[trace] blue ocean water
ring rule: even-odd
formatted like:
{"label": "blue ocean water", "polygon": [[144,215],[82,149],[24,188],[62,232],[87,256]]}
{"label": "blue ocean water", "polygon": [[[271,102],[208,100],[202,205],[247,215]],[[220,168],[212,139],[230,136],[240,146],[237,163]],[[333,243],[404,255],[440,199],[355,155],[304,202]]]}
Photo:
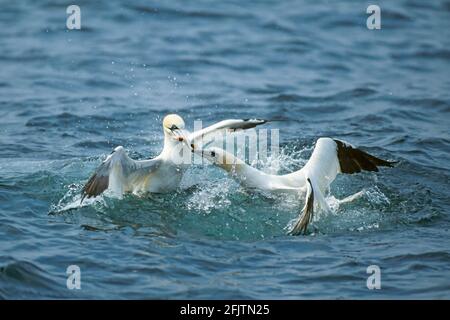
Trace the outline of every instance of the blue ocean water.
{"label": "blue ocean water", "polygon": [[[81,8],[81,30],[66,29],[66,1],[1,1],[0,16],[0,298],[15,299],[50,298],[214,298],[257,299],[364,298],[450,298],[450,205],[449,201],[450,101],[450,1],[376,1],[381,8],[382,30],[367,30],[367,1],[205,1],[75,1]],[[305,163],[318,136],[341,138],[380,157],[400,162],[394,169],[384,169],[379,172],[337,177],[331,195],[340,199],[362,190],[364,197],[339,207],[335,214],[320,217],[307,236],[289,237],[284,229],[304,205],[294,197],[258,195],[243,189],[216,167],[195,166],[188,171],[178,192],[165,195],[127,196],[122,200],[106,197],[81,208],[74,205],[82,187],[94,169],[115,146],[123,145],[135,159],[156,156],[162,148],[161,118],[172,111],[182,115],[191,130],[195,119],[208,124],[227,118],[262,118],[283,120],[265,126],[280,130],[281,156],[265,166],[271,168],[282,162],[281,172],[298,169]],[[67,266],[78,265],[81,270],[81,290],[66,289]],[[367,290],[367,266],[378,265],[381,270],[381,290]]]}

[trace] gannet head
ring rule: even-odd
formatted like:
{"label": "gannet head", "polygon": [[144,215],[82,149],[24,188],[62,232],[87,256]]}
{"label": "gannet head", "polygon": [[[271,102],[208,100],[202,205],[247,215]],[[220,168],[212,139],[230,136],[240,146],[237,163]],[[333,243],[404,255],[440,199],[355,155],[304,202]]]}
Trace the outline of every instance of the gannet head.
{"label": "gannet head", "polygon": [[190,143],[187,136],[189,136],[185,130],[185,123],[183,119],[179,115],[175,114],[170,114],[165,116],[163,120],[163,129],[165,137],[170,139],[172,141],[176,141],[183,142],[190,145]]}
{"label": "gannet head", "polygon": [[193,152],[204,158],[205,158],[215,165],[220,167],[228,172],[235,171],[239,170],[239,168],[244,162],[233,155],[220,148],[216,147],[211,147],[205,150],[195,149]]}
{"label": "gannet head", "polygon": [[175,114],[168,114],[170,115],[166,115],[163,120],[163,124],[164,130],[184,129],[185,128],[185,124],[184,121],[179,115]]}

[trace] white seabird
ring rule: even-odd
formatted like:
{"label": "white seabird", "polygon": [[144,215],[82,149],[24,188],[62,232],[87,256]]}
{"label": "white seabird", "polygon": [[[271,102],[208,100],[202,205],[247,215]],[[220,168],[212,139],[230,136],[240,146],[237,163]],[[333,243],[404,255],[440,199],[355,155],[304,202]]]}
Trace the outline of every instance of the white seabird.
{"label": "white seabird", "polygon": [[296,222],[288,234],[296,235],[306,232],[308,225],[313,220],[314,207],[329,211],[329,207],[325,200],[325,195],[338,173],[350,174],[364,171],[378,171],[378,166],[392,167],[395,162],[388,161],[380,159],[352,146],[348,143],[330,138],[319,138],[316,143],[314,150],[310,158],[303,168],[290,174],[280,175],[267,174],[247,164],[232,154],[220,148],[213,147],[202,150],[197,148],[194,152],[209,160],[215,165],[224,169],[244,187],[268,191],[296,191],[306,192],[306,199],[305,204]]}
{"label": "white seabird", "polygon": [[191,151],[195,143],[198,143],[209,135],[215,134],[222,130],[229,130],[234,131],[252,128],[267,122],[266,120],[256,119],[234,119],[224,120],[203,129],[191,133],[186,130],[184,121],[179,115],[169,114],[163,120],[164,146],[161,154],[150,160],[134,160],[129,157],[122,146],[118,146],[102,163],[96,170],[82,189],[82,203],[85,197],[89,198],[97,196],[109,189],[115,194],[121,196],[125,193],[130,192],[135,193],[148,192],[161,193],[173,191],[179,186],[184,173],[189,165],[189,161],[184,161],[183,156],[191,156]]}

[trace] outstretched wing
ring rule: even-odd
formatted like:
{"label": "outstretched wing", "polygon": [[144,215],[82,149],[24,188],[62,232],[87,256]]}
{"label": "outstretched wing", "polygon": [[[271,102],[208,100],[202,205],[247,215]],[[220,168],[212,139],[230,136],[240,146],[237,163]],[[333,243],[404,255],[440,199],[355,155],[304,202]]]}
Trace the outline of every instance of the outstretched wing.
{"label": "outstretched wing", "polygon": [[340,173],[351,174],[363,171],[378,171],[379,166],[392,167],[397,162],[393,161],[388,161],[378,158],[352,146],[345,142],[329,138],[320,138],[317,142],[314,150],[306,165],[300,171],[307,180],[308,186],[308,192],[311,188],[312,196],[308,195],[305,207],[298,220],[297,224],[291,232],[293,234],[304,233],[309,223],[312,219],[313,202],[316,201],[319,206],[326,210],[329,208],[325,201],[324,194],[337,175]]}
{"label": "outstretched wing", "polygon": [[146,176],[159,167],[160,160],[156,158],[154,159],[138,161],[131,159],[126,153],[123,147],[119,146],[105,159],[90,178],[82,190],[82,195],[81,204],[85,198],[91,198],[99,195],[109,188],[112,182],[114,182],[115,187],[122,192],[128,183],[142,176]]}
{"label": "outstretched wing", "polygon": [[381,159],[371,155],[344,142],[339,140],[333,140],[336,144],[337,148],[337,157],[339,161],[340,168],[340,172],[343,173],[350,174],[360,172],[364,170],[367,171],[374,171],[378,172],[378,166],[392,167],[397,162],[392,162]]}
{"label": "outstretched wing", "polygon": [[189,139],[193,144],[198,143],[199,139],[204,139],[211,135],[216,134],[224,130],[235,131],[249,129],[268,122],[267,120],[259,119],[227,119],[229,120],[224,120],[212,125],[202,129],[194,132],[189,135]]}
{"label": "outstretched wing", "polygon": [[318,139],[312,155],[303,169],[304,174],[315,182],[323,193],[339,173],[351,174],[363,171],[377,171],[380,166],[392,167],[396,162],[383,160],[354,147],[347,143],[339,140],[327,138]]}

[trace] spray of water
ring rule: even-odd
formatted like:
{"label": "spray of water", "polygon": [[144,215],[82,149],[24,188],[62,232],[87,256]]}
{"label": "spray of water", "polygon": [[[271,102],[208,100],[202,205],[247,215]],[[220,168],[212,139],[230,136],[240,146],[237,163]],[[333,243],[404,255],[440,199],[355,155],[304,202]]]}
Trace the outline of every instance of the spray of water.
{"label": "spray of water", "polygon": [[[274,194],[254,192],[243,188],[224,172],[211,165],[195,166],[186,173],[179,192],[173,196],[163,195],[156,197],[143,195],[138,205],[142,208],[147,200],[153,202],[151,210],[166,211],[170,208],[176,216],[175,220],[183,230],[202,230],[203,224],[209,235],[212,230],[226,238],[231,234],[233,239],[241,239],[245,233],[254,235],[258,238],[283,234],[285,229],[298,215],[304,203],[304,195],[292,193],[280,193]],[[318,213],[311,227],[312,234],[333,232],[345,230],[360,231],[379,228],[379,222],[383,217],[381,213],[390,203],[389,198],[376,186],[364,189],[362,183],[362,190],[339,199],[332,194],[327,195],[326,200],[331,209],[331,214]],[[86,199],[80,204],[82,183],[67,185],[67,191],[57,203],[51,206],[50,213],[63,213],[88,207],[105,214],[115,209],[114,197],[107,192],[103,195],[93,199]],[[297,148],[284,147],[277,155],[271,155],[264,161],[259,160],[252,165],[267,173],[278,174],[297,170],[305,164],[313,147]],[[125,197],[124,201],[130,201],[130,197],[136,196]],[[173,214],[164,212],[163,216]],[[172,205],[176,202],[177,206]]]}

